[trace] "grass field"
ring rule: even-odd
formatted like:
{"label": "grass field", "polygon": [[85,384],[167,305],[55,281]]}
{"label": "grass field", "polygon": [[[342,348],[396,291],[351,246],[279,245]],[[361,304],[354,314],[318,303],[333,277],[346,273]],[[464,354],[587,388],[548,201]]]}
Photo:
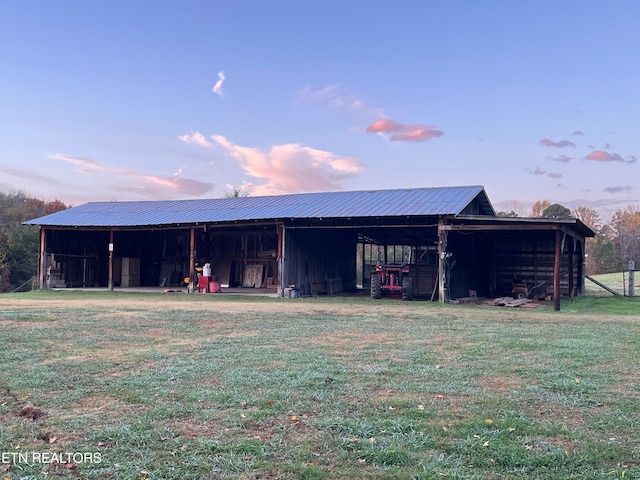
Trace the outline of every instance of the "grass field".
{"label": "grass field", "polygon": [[553,313],[551,304],[532,309],[337,298],[276,299],[211,295],[59,292],[0,295],[0,478],[175,479],[627,479],[640,478],[640,298],[582,297]]}
{"label": "grass field", "polygon": [[[593,278],[622,295],[628,294],[629,282],[628,272],[619,272],[615,273],[594,275]],[[589,280],[586,280],[585,289],[587,295],[600,296],[608,296],[613,295]],[[634,272],[634,287],[636,296],[640,296],[640,272]]]}

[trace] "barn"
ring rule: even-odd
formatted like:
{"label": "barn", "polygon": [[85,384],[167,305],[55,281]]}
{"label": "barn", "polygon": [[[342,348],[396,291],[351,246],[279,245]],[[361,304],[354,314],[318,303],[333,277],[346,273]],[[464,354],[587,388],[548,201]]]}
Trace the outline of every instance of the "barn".
{"label": "barn", "polygon": [[368,291],[376,263],[406,263],[412,280],[412,297],[445,302],[470,296],[498,296],[510,294],[515,280],[534,286],[548,283],[556,298],[580,295],[584,290],[584,242],[595,233],[577,219],[498,218],[483,186],[455,186],[447,187],[333,192],[195,200],[91,202],[26,222],[40,227],[39,287],[91,287],[184,286],[185,279],[195,279],[204,265],[225,289],[234,287],[271,289],[281,295],[291,288],[302,296]]}

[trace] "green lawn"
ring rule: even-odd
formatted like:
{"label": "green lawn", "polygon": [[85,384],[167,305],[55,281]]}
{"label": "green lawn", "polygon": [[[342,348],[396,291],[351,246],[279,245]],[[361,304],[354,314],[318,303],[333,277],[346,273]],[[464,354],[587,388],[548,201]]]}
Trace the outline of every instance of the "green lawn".
{"label": "green lawn", "polygon": [[[629,284],[629,279],[628,272],[619,272],[615,273],[594,275],[591,277],[622,295],[628,294]],[[588,296],[611,296],[612,294],[587,279],[585,285],[585,290]],[[640,272],[634,272],[634,287],[636,296],[640,296]]]}
{"label": "green lawn", "polygon": [[177,479],[619,479],[640,478],[640,299],[619,297],[582,297],[553,313],[551,304],[535,309],[339,298],[283,299],[221,296],[66,292],[34,292],[0,297],[0,478]]}

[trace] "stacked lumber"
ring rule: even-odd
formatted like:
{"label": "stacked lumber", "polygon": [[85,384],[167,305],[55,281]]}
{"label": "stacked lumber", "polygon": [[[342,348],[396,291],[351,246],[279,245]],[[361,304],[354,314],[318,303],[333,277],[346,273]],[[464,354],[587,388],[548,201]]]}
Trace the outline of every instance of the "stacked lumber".
{"label": "stacked lumber", "polygon": [[522,305],[527,304],[532,302],[532,300],[525,298],[519,299],[515,299],[512,297],[501,297],[494,300],[494,305],[498,306],[513,307],[517,307]]}

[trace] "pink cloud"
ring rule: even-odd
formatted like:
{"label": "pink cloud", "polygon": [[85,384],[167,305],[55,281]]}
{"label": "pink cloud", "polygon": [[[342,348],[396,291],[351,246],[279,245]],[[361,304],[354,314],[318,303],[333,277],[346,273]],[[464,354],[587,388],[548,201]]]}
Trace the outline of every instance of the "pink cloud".
{"label": "pink cloud", "polygon": [[100,163],[93,160],[81,157],[76,157],[68,155],[60,154],[52,154],[47,157],[53,159],[60,160],[82,167],[80,171],[83,173],[87,173],[103,169],[103,167]]}
{"label": "pink cloud", "polygon": [[211,136],[228,154],[238,161],[241,168],[251,177],[265,181],[265,183],[258,185],[251,183],[244,183],[243,188],[255,195],[261,195],[336,190],[341,188],[341,183],[364,170],[364,164],[350,157],[345,157],[329,152],[315,149],[297,144],[288,144],[273,146],[269,152],[264,152],[256,148],[246,147],[235,145],[222,135]]}
{"label": "pink cloud", "polygon": [[403,124],[387,119],[382,119],[376,121],[370,125],[366,128],[367,133],[382,133],[397,132],[401,130],[404,126]]}
{"label": "pink cloud", "polygon": [[568,147],[575,147],[574,143],[568,140],[562,140],[558,142],[555,142],[547,138],[540,140],[540,144],[544,146],[551,147],[561,148]]}
{"label": "pink cloud", "polygon": [[631,157],[631,160],[625,161],[621,155],[617,153],[610,153],[600,150],[595,150],[583,158],[599,162],[611,162],[613,161],[629,163],[635,163],[635,157]]}
{"label": "pink cloud", "polygon": [[422,142],[430,140],[433,138],[442,137],[443,132],[431,126],[425,125],[406,125],[398,132],[391,136],[390,141],[407,141]]}
{"label": "pink cloud", "polygon": [[388,119],[382,119],[374,122],[366,129],[367,133],[393,133],[388,141],[393,141],[425,142],[434,138],[441,137],[444,133],[434,127],[429,125],[413,124],[407,125]]}

